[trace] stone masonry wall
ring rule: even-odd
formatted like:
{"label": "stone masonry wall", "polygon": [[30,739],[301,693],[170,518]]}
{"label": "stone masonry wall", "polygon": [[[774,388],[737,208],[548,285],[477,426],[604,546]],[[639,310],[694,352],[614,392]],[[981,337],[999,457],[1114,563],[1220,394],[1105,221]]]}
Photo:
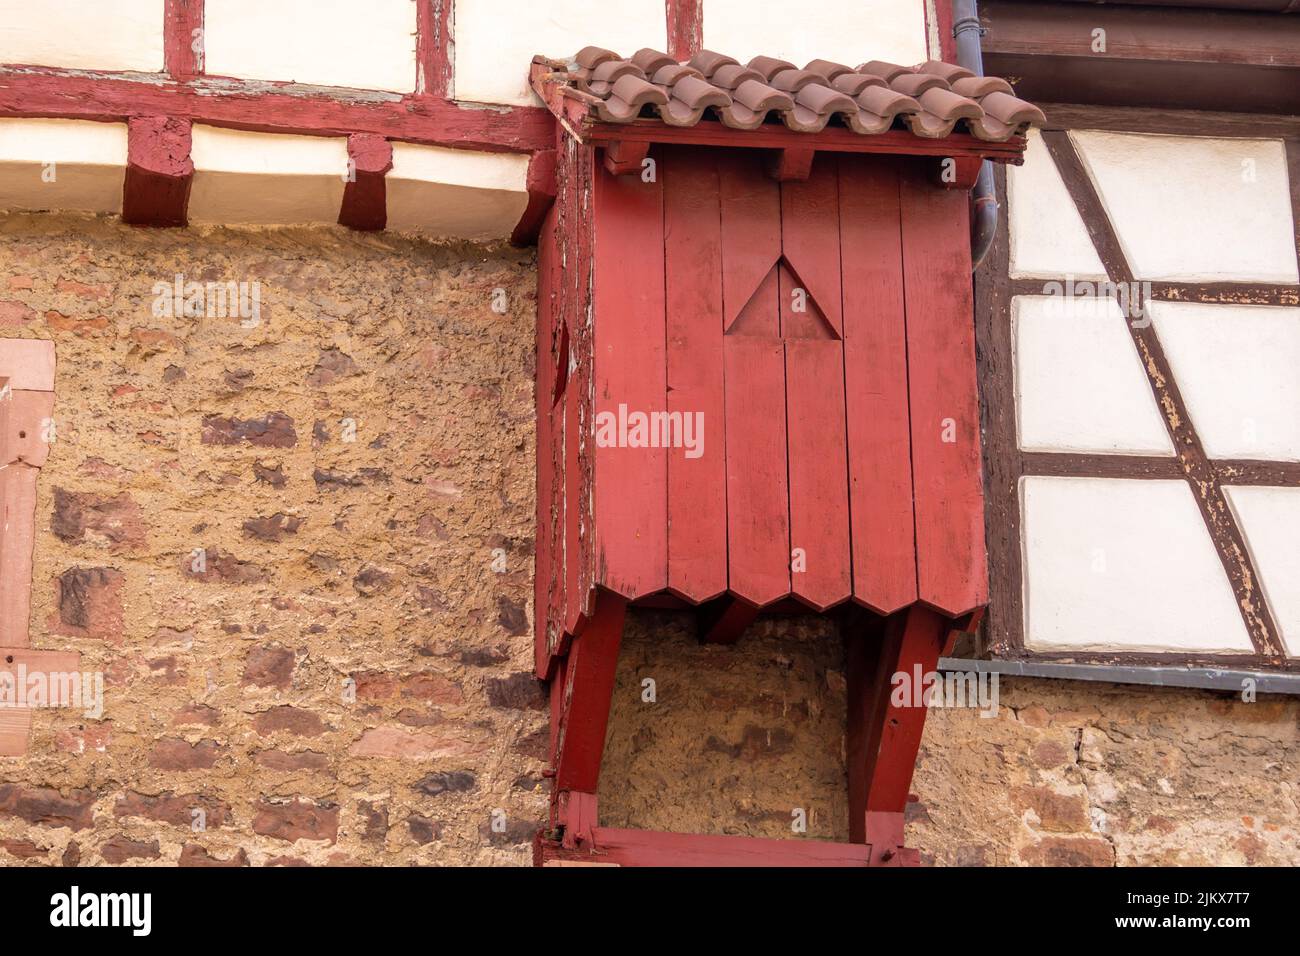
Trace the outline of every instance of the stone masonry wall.
{"label": "stone masonry wall", "polygon": [[[0,221],[0,336],[53,338],[57,346],[56,442],[40,476],[31,632],[33,646],[78,650],[85,669],[104,671],[106,704],[100,721],[66,710],[37,712],[27,757],[0,760],[0,860],[37,862],[497,864],[529,862],[531,837],[546,815],[541,781],[547,720],[532,671],[529,621],[534,483],[532,355],[535,277],[531,252],[461,245],[442,246],[328,230],[150,232],[96,219],[16,217]],[[156,318],[152,287],[179,274],[193,281],[260,281],[260,325],[246,329],[239,318]],[[495,289],[504,289],[505,315],[492,310]]]}
{"label": "stone masonry wall", "polygon": [[[999,680],[997,714],[985,717],[972,708],[930,711],[907,809],[907,842],[934,865],[1300,865],[1300,699],[1263,696],[1253,703],[1215,692],[1011,678]],[[848,839],[843,729],[846,703],[842,644],[833,626],[811,617],[757,622],[734,647],[699,646],[684,614],[637,616],[625,637],[601,788],[601,819],[612,825],[796,839],[796,810],[804,811],[807,837]],[[642,699],[645,680],[654,680],[654,703]]]}
{"label": "stone masonry wall", "polygon": [[[533,513],[533,255],[504,248],[420,243],[335,230],[135,230],[98,218],[0,218],[0,336],[53,338],[57,348],[56,442],[40,476],[31,634],[35,647],[77,650],[106,683],[102,718],[67,710],[37,711],[27,756],[0,760],[0,864],[524,864],[546,808],[544,695],[530,674]],[[934,864],[1300,863],[1300,700],[1268,697],[1250,705],[1211,693],[1005,679],[997,717],[942,710],[930,716],[909,807],[908,839]],[[846,838],[843,653],[833,627],[812,618],[759,621],[735,648],[698,646],[685,614],[635,612],[628,621],[601,788],[601,820],[612,825],[785,837],[802,817],[808,838]],[[259,281],[262,321],[155,316],[153,286],[180,273],[192,281]]]}

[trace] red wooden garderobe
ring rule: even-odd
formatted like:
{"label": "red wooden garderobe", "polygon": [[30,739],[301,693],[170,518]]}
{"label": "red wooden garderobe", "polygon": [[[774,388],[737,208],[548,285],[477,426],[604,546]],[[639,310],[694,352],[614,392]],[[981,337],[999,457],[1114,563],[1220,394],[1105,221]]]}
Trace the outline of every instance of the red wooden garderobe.
{"label": "red wooden garderobe", "polygon": [[[924,707],[890,707],[890,675],[934,668],[947,643],[978,618],[987,596],[967,197],[981,161],[1020,162],[1025,128],[1044,118],[1000,81],[934,61],[913,69],[873,61],[856,69],[816,60],[805,69],[764,57],[747,65],[705,51],[684,65],[652,50],[626,60],[590,47],[569,63],[534,60],[532,85],[558,119],[554,195],[539,236],[536,671],[551,686],[553,799],[550,829],[537,837],[537,862],[560,859],[629,864],[900,864],[917,859],[903,844],[903,812],[925,717]],[[600,828],[596,794],[624,615],[628,604],[699,607],[704,640],[733,642],[761,609],[796,608],[839,615],[847,644],[850,843],[693,836]]]}

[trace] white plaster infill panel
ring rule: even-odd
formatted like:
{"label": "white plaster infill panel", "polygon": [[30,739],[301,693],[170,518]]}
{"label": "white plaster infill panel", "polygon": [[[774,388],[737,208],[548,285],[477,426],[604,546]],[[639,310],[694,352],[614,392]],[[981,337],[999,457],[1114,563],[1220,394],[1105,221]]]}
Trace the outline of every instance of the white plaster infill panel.
{"label": "white plaster infill panel", "polygon": [[663,0],[608,0],[595,7],[590,0],[461,0],[454,7],[454,87],[457,100],[515,105],[542,105],[527,86],[528,64],[536,53],[559,59],[571,57],[586,46],[595,45],[629,56],[645,46],[664,51],[667,43],[666,7]]}
{"label": "white plaster infill panel", "polygon": [[1077,209],[1038,130],[1029,129],[1024,166],[1008,166],[1007,176],[1010,260],[1010,275],[1015,278],[1072,276],[1085,279],[1105,279],[1106,274]]}
{"label": "white plaster infill panel", "polygon": [[164,6],[161,0],[0,0],[0,63],[105,71],[161,72],[164,67]]}
{"label": "white plaster infill panel", "polygon": [[1122,454],[1174,455],[1174,450],[1117,302],[1109,298],[1066,298],[1062,296],[1016,296],[1012,303],[1012,340],[1018,446],[1025,451]]}
{"label": "white plaster infill panel", "polygon": [[193,129],[191,154],[195,168],[188,215],[193,222],[242,224],[337,223],[348,168],[347,139],[246,132],[195,125]]}
{"label": "white plaster infill panel", "polygon": [[1240,281],[1295,283],[1298,276],[1285,148],[1281,140],[1214,138],[1073,130],[1070,135],[1100,195],[1137,279],[1199,282]]}
{"label": "white plaster infill panel", "polygon": [[390,231],[414,232],[430,236],[482,240],[509,237],[528,202],[526,183],[528,156],[520,154],[486,153],[400,143],[393,143],[393,167],[386,179],[387,227]]}
{"label": "white plaster infill panel", "polygon": [[206,72],[214,75],[318,85],[405,92],[413,91],[416,78],[416,0],[206,0],[204,11],[204,47]]}
{"label": "white plaster infill panel", "polygon": [[1249,653],[1253,651],[1228,580],[1188,485],[1182,480],[1157,480],[1027,477],[1020,480],[1024,570],[1025,646],[1034,651]]}
{"label": "white plaster infill panel", "polygon": [[855,66],[874,59],[912,66],[928,59],[924,0],[822,0],[793,7],[782,0],[707,0],[703,6],[703,48],[726,54],[744,63],[756,55],[767,55],[787,60],[801,67],[813,59],[825,59]]}
{"label": "white plaster infill panel", "polygon": [[121,211],[127,153],[127,125],[77,120],[0,118],[0,210],[56,210],[114,213]]}
{"label": "white plaster infill panel", "polygon": [[1242,528],[1247,545],[1260,578],[1264,595],[1277,623],[1288,656],[1300,657],[1300,487],[1224,486],[1226,497]]}
{"label": "white plaster infill panel", "polygon": [[1208,455],[1219,458],[1251,458],[1300,462],[1300,312],[1300,308],[1161,302],[1147,304],[1156,330],[1191,417]]}

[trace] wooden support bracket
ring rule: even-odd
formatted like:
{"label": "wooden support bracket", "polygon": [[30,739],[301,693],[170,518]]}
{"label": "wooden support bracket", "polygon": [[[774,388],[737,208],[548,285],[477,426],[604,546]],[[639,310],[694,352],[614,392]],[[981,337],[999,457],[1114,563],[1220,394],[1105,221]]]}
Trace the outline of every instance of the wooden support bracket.
{"label": "wooden support bracket", "polygon": [[552,765],[554,772],[552,814],[552,827],[563,830],[562,841],[569,848],[588,841],[596,823],[596,797],[620,645],[625,618],[626,600],[612,592],[602,591],[596,597],[594,612],[579,636],[574,637],[556,675],[551,694],[553,740]]}
{"label": "wooden support bracket", "polygon": [[805,181],[809,178],[815,154],[815,149],[789,147],[775,151],[768,164],[768,175],[780,182]]}
{"label": "wooden support bracket", "polygon": [[650,143],[643,141],[628,141],[618,140],[609,143],[606,147],[604,155],[604,166],[613,175],[622,175],[639,174],[643,167],[643,163],[648,154]]}
{"label": "wooden support bracket", "polygon": [[727,594],[703,605],[698,609],[697,619],[701,643],[725,644],[735,644],[749,624],[758,616],[759,608],[751,603]]}
{"label": "wooden support bracket", "polygon": [[952,628],[949,619],[921,605],[914,605],[885,618],[858,616],[846,622],[848,706],[847,743],[851,842],[872,844],[874,865],[905,865],[912,857],[903,851],[903,815],[926,717],[926,697],[916,688],[897,702],[892,693],[896,674],[909,682],[934,671]]}
{"label": "wooden support bracket", "polygon": [[385,176],[393,167],[393,147],[384,137],[372,134],[354,133],[349,136],[347,146],[349,161],[348,174],[338,220],[340,224],[359,231],[380,231],[386,227],[386,193]]}
{"label": "wooden support bracket", "polygon": [[188,222],[188,206],[194,170],[191,154],[191,124],[188,120],[162,116],[135,116],[128,119],[128,161],[124,180],[122,214],[123,221],[133,225],[157,227],[185,227]]}
{"label": "wooden support bracket", "polygon": [[938,163],[936,176],[939,184],[946,189],[968,190],[974,187],[983,162],[981,157],[969,155],[960,155],[941,158]]}

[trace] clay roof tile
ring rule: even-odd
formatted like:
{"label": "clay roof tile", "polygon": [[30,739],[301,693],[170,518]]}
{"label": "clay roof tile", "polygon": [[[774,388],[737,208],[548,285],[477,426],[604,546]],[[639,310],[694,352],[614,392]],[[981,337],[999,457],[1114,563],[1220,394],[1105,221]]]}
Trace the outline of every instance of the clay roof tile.
{"label": "clay roof tile", "polygon": [[977,76],[957,65],[930,61],[911,68],[883,61],[868,61],[855,69],[829,60],[814,59],[802,70],[786,60],[758,55],[743,67],[737,60],[713,51],[701,51],[684,64],[655,49],[641,49],[627,60],[604,48],[586,47],[565,68],[559,61],[537,58],[549,68],[546,81],[567,83],[603,123],[628,123],[652,112],[670,126],[691,126],[704,121],[706,115],[728,127],[749,130],[775,121],[799,132],[818,132],[833,122],[861,134],[879,134],[901,124],[918,136],[941,139],[958,130],[988,141],[1004,141],[1046,121],[1040,109],[1014,96],[1006,80]]}

